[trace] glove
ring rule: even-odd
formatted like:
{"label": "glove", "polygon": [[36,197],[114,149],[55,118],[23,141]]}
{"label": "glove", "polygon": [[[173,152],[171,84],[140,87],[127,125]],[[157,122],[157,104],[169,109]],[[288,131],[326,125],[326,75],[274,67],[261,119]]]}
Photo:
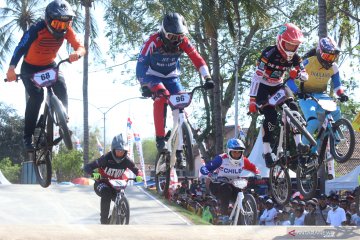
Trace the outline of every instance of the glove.
{"label": "glove", "polygon": [[101,174],[99,173],[92,173],[92,178],[95,180],[99,180],[101,178]]}
{"label": "glove", "polygon": [[142,182],[143,181],[143,177],[141,176],[136,176],[135,181],[138,182]]}
{"label": "glove", "polygon": [[206,80],[204,86],[204,87],[206,90],[214,88],[214,83],[212,79],[210,78],[206,78]]}
{"label": "glove", "polygon": [[299,80],[304,82],[307,81],[309,77],[307,72],[306,71],[302,71],[298,74],[298,78],[301,79]]}
{"label": "glove", "polygon": [[10,66],[7,72],[7,81],[12,82],[10,81],[15,81],[17,79],[15,71],[15,66]]}
{"label": "glove", "polygon": [[255,113],[257,112],[256,99],[257,98],[251,97],[250,96],[249,107],[249,112],[251,113]]}
{"label": "glove", "polygon": [[346,94],[342,93],[339,97],[340,97],[340,102],[345,102],[349,100],[348,96]]}
{"label": "glove", "polygon": [[141,87],[142,95],[144,97],[151,97],[152,95],[152,93],[150,89],[148,88],[150,87],[144,86]]}
{"label": "glove", "polygon": [[75,52],[73,54],[72,52],[69,56],[69,62],[71,63],[77,61],[80,57],[79,53]]}
{"label": "glove", "polygon": [[291,71],[290,69],[289,75],[291,79],[296,79],[298,76],[298,70],[294,69],[292,69]]}

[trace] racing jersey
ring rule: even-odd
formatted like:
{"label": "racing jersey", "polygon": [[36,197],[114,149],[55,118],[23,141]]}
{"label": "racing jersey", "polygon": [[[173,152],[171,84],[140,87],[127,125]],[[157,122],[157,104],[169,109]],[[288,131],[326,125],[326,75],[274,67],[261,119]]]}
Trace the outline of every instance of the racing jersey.
{"label": "racing jersey", "polygon": [[120,179],[124,178],[123,173],[127,170],[125,169],[129,169],[136,175],[142,174],[141,170],[138,169],[128,156],[125,156],[122,162],[118,163],[115,161],[111,152],[108,152],[96,160],[89,163],[84,166],[84,171],[89,174],[92,174],[94,170],[98,168],[99,173],[101,174],[102,178],[111,179]]}
{"label": "racing jersey", "polygon": [[29,64],[37,66],[44,66],[49,65],[54,62],[57,53],[63,43],[64,39],[68,41],[75,50],[83,46],[70,25],[64,37],[60,39],[56,39],[47,29],[45,21],[41,19],[36,25],[32,25],[24,34],[15,50],[9,65],[17,66],[18,63],[24,54],[24,61]]}
{"label": "racing jersey", "polygon": [[236,166],[231,163],[229,158],[227,154],[223,153],[224,154],[217,155],[213,160],[208,162],[203,166],[200,169],[201,174],[206,175],[210,173],[217,173],[218,178],[226,178],[230,180],[240,177],[240,174],[244,169],[252,172],[255,174],[259,174],[260,172],[254,164],[250,162],[248,158],[244,157],[242,157],[242,161],[240,161],[240,164]]}
{"label": "racing jersey", "polygon": [[139,80],[140,84],[147,83],[146,79],[146,75],[150,75],[159,77],[164,78],[172,78],[177,77],[181,74],[180,67],[180,57],[184,51],[188,55],[190,59],[196,68],[201,73],[202,77],[210,76],[209,70],[204,60],[200,55],[195,48],[191,43],[187,37],[184,38],[177,51],[173,52],[165,52],[163,43],[160,37],[160,33],[158,32],[150,36],[150,37],[144,44],[140,53],[137,61],[136,72],[137,79]]}
{"label": "racing jersey", "polygon": [[283,79],[284,73],[294,67],[297,70],[304,70],[304,66],[303,66],[301,57],[296,53],[294,55],[292,60],[288,61],[282,57],[276,46],[270,46],[265,48],[261,54],[257,62],[257,66],[254,74],[252,80],[252,82],[262,83],[269,86],[276,86],[282,83]]}

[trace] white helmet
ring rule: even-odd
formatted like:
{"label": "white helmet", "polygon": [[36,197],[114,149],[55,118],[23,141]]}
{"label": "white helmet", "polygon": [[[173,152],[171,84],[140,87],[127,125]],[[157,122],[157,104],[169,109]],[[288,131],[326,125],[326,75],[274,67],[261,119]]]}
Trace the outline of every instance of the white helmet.
{"label": "white helmet", "polygon": [[[233,139],[229,139],[227,143],[227,153],[231,164],[235,166],[238,166],[242,160],[243,153],[245,149],[245,145],[244,144],[240,139],[232,138]],[[241,152],[241,155],[237,156],[236,158],[232,155],[232,151]]]}

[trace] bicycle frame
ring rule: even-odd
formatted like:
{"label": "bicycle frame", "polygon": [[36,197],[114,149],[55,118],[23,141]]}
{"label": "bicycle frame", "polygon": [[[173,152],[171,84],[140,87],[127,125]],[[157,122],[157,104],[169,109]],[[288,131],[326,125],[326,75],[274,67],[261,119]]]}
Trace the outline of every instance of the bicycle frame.
{"label": "bicycle frame", "polygon": [[233,208],[229,217],[230,220],[231,218],[230,225],[237,225],[240,214],[240,212],[244,215],[246,214],[243,207],[243,203],[242,203],[244,198],[244,194],[241,190],[237,195],[237,196],[236,200],[234,204],[234,208]]}

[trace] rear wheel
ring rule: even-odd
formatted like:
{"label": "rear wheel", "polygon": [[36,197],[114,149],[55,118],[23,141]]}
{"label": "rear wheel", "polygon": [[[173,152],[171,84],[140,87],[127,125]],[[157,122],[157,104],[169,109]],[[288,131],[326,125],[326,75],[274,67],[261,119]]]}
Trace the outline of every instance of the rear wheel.
{"label": "rear wheel", "polygon": [[276,165],[270,169],[269,181],[270,185],[271,193],[273,197],[274,200],[280,205],[284,205],[288,203],[290,199],[291,195],[291,180],[288,171],[288,169],[280,165]]}
{"label": "rear wheel", "polygon": [[155,167],[155,182],[157,193],[162,196],[166,196],[168,192],[170,183],[170,157],[168,153],[158,153],[156,160]]}
{"label": "rear wheel", "polygon": [[67,115],[59,99],[55,96],[53,96],[51,100],[52,107],[54,108],[54,112],[55,120],[59,127],[59,134],[62,138],[64,142],[66,147],[69,151],[73,149],[73,145],[71,139],[71,135],[69,129],[67,125]]}
{"label": "rear wheel", "polygon": [[334,123],[333,126],[334,136],[333,134],[330,138],[330,151],[335,160],[339,163],[343,163],[349,160],[352,155],[354,151],[355,145],[355,134],[352,126],[350,122],[346,119],[341,118]]}
{"label": "rear wheel", "polygon": [[255,198],[250,194],[244,194],[243,204],[244,214],[240,213],[242,212],[240,211],[239,221],[238,219],[238,225],[257,225],[257,221],[258,215],[257,210],[257,206]]}

